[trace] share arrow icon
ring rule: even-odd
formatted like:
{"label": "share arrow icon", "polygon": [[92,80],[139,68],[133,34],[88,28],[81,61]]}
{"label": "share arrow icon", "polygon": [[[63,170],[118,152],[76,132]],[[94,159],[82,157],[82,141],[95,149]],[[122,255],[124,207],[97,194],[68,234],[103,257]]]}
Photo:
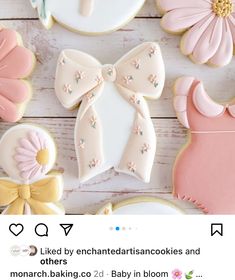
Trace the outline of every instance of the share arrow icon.
{"label": "share arrow icon", "polygon": [[61,224],[59,225],[63,228],[65,235],[65,236],[69,236],[68,235],[73,227],[74,224]]}

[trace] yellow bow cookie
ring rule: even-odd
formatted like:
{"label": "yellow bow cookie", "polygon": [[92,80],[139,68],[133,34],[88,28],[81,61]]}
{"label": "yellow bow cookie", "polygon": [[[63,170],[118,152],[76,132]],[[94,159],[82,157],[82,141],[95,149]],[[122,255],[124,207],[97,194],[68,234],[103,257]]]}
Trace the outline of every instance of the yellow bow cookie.
{"label": "yellow bow cookie", "polygon": [[61,176],[48,176],[48,177],[28,185],[19,185],[13,182],[8,179],[0,179],[0,206],[8,206],[4,212],[4,214],[11,215],[19,215],[24,214],[25,209],[25,205],[28,204],[34,214],[42,214],[46,215],[53,214],[58,214],[58,209],[56,209],[55,205],[50,205],[51,203],[55,203],[59,201],[62,195],[62,181]]}

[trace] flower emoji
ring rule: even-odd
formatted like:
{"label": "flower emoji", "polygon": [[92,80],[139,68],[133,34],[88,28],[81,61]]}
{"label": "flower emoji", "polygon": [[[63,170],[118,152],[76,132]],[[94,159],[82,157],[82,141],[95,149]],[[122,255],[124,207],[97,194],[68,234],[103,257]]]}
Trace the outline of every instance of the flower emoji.
{"label": "flower emoji", "polygon": [[16,152],[14,158],[17,164],[18,169],[21,173],[21,177],[27,180],[37,176],[44,173],[46,168],[49,163],[49,157],[50,155],[49,150],[49,146],[46,139],[42,135],[34,131],[28,133],[27,138],[23,138],[19,140],[19,145],[16,149]]}
{"label": "flower emoji", "polygon": [[178,270],[180,269],[176,269],[172,271],[172,279],[182,279],[182,271]]}
{"label": "flower emoji", "polygon": [[235,2],[232,0],[190,0],[186,1],[182,0],[167,1],[163,0],[158,0],[158,4],[161,10],[165,11],[161,24],[166,31],[176,33],[184,33],[181,42],[181,50],[184,55],[189,56],[195,63],[202,64],[207,63],[219,67],[227,65],[232,59],[235,41],[235,13]]}
{"label": "flower emoji", "polygon": [[15,31],[11,29],[5,29],[0,26],[0,120],[1,118],[5,121],[10,122],[15,122],[22,118],[26,105],[31,97],[30,90],[26,83],[23,79],[29,76],[32,71],[34,66],[35,60],[33,53],[19,44],[21,36]]}

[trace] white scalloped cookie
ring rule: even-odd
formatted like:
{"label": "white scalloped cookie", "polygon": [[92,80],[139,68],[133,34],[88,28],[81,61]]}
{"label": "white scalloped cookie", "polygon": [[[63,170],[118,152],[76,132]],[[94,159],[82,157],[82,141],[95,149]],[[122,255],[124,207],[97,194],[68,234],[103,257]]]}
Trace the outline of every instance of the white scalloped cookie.
{"label": "white scalloped cookie", "polygon": [[24,214],[63,214],[64,210],[58,203],[62,196],[63,190],[63,181],[61,175],[50,172],[55,163],[56,157],[56,147],[53,139],[47,131],[40,127],[29,124],[23,124],[12,127],[4,134],[0,141],[0,165],[8,176],[0,179],[0,207],[5,207],[3,214],[13,215]]}
{"label": "white scalloped cookie", "polygon": [[54,21],[58,22],[69,29],[86,34],[96,35],[115,31],[123,26],[133,18],[134,18],[144,4],[145,0],[70,0],[30,0],[32,6],[38,10],[39,17],[44,26],[49,30],[52,26]]}

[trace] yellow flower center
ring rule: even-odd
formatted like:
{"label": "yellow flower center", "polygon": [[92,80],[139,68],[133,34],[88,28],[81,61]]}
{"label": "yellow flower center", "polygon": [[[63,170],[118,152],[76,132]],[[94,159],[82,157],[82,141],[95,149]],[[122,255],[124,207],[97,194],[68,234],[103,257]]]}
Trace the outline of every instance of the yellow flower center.
{"label": "yellow flower center", "polygon": [[43,149],[41,150],[37,153],[36,158],[37,162],[41,165],[47,165],[49,161],[49,153],[48,149]]}
{"label": "yellow flower center", "polygon": [[218,16],[221,17],[228,17],[233,11],[233,4],[231,0],[214,0],[214,1],[212,5],[213,12]]}

